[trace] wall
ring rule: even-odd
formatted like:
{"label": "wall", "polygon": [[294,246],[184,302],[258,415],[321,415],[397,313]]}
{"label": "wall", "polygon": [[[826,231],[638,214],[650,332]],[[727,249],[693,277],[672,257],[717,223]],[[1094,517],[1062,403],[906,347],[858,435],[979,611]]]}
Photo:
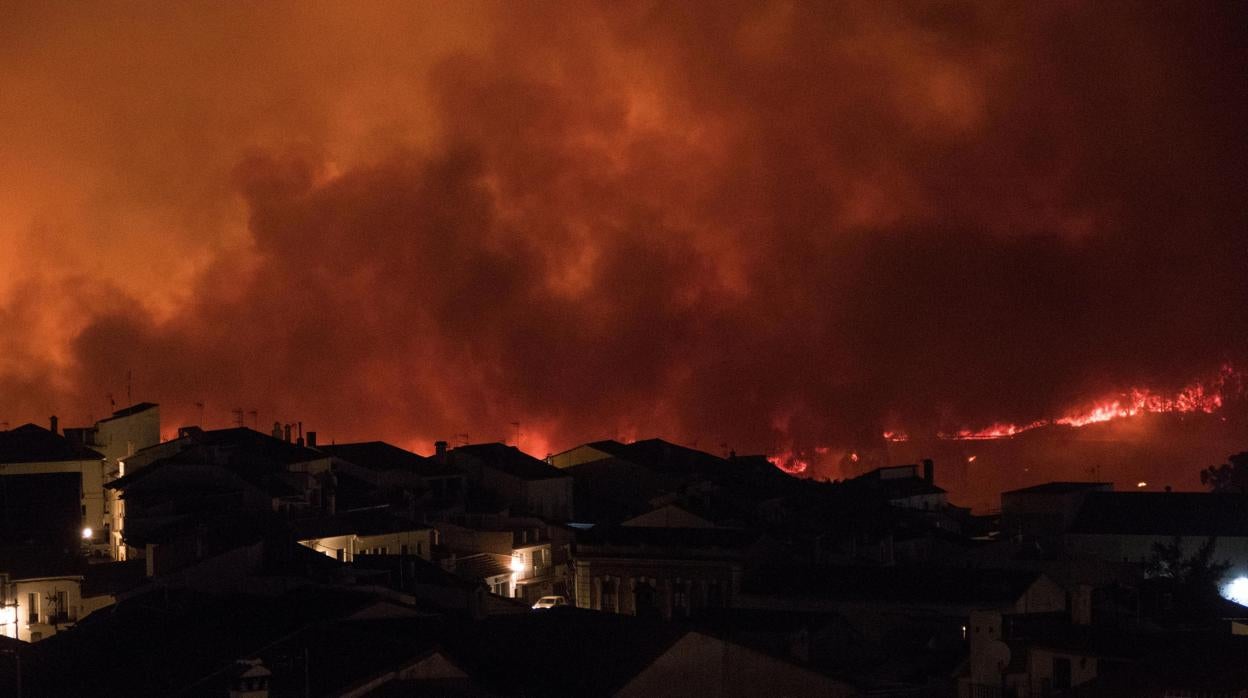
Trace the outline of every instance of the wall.
{"label": "wall", "polygon": [[574,478],[569,477],[524,481],[524,507],[530,512],[555,521],[568,521],[572,519]]}
{"label": "wall", "polygon": [[518,478],[504,472],[488,467],[481,467],[481,483],[484,488],[495,493],[512,507],[553,520],[562,521],[570,521],[572,514],[572,496],[574,479],[570,477],[559,477],[531,480]]}
{"label": "wall", "polygon": [[[91,447],[106,456],[104,482],[110,481],[124,475],[125,467],[122,462],[141,450],[160,444],[160,417],[159,408],[155,406],[141,412],[123,417],[110,418],[96,423]],[[122,541],[122,531],[124,523],[124,506],[115,490],[105,490],[105,515],[107,519],[109,534],[106,541],[101,539],[102,532],[95,537],[102,540],[101,545],[107,544],[110,557],[115,560],[126,560],[126,547]]]}
{"label": "wall", "polygon": [[1112,492],[1112,485],[1105,483],[1087,483],[1087,487],[1073,491],[1057,492],[1008,492],[1001,495],[1002,530],[1004,535],[1057,536],[1066,531],[1073,523],[1081,506],[1091,492]]}
{"label": "wall", "polygon": [[[1138,563],[1145,562],[1152,557],[1154,544],[1170,545],[1174,540],[1173,536],[1130,535],[1118,534],[1066,534],[1065,539],[1066,548],[1074,557],[1087,557],[1112,562],[1125,562]],[[1213,560],[1224,560],[1232,564],[1231,573],[1248,574],[1248,537],[1219,537],[1216,542],[1213,556]],[[1185,558],[1193,556],[1208,539],[1203,536],[1190,536],[1181,538],[1181,545]]]}
{"label": "wall", "polygon": [[0,477],[11,475],[34,475],[58,473],[78,473],[81,478],[81,502],[85,512],[82,521],[82,527],[91,527],[95,535],[100,536],[106,522],[105,512],[104,477],[105,466],[103,460],[82,460],[80,461],[65,461],[0,464]]}
{"label": "wall", "polygon": [[1066,610],[1066,592],[1064,588],[1045,575],[1041,575],[1026,591],[1014,605],[1013,612],[1022,613],[1039,613],[1058,612]]}
{"label": "wall", "polygon": [[[644,585],[653,588],[653,610],[664,618],[705,607],[732,607],[739,594],[741,568],[738,563],[716,560],[688,560],[592,557],[581,556],[575,560],[573,585],[574,595],[573,603],[578,607],[630,615],[645,614],[646,609],[638,609],[636,591]],[[616,591],[612,605],[604,603],[603,584],[615,584]]]}
{"label": "wall", "polygon": [[[17,601],[17,639],[30,642],[36,641],[35,634],[39,634],[39,639],[44,639],[56,633],[59,627],[52,624],[50,597],[54,599],[60,591],[65,593],[67,608],[62,611],[67,623],[75,622],[84,615],[81,596],[81,576],[69,576],[26,580],[15,580],[11,587],[14,597]],[[31,593],[38,594],[37,611],[38,620],[34,624],[29,621],[31,610],[28,597]],[[61,623],[60,628],[66,627]]]}
{"label": "wall", "polygon": [[299,544],[338,560],[338,550],[343,551],[343,560],[348,562],[353,560],[356,554],[368,554],[381,547],[380,554],[398,555],[403,554],[417,556],[427,560],[431,559],[431,549],[434,539],[434,531],[430,529],[416,529],[414,530],[362,536],[355,534],[349,534],[301,540]]}
{"label": "wall", "polygon": [[1070,661],[1071,669],[1071,687],[1076,687],[1097,677],[1098,662],[1096,657],[1038,648],[1030,649],[1028,658],[1029,680],[1031,694],[1037,696],[1044,695],[1043,690],[1046,685],[1053,686],[1054,668],[1055,658],[1064,658]]}
{"label": "wall", "polygon": [[564,452],[550,456],[547,460],[552,466],[562,469],[611,457],[609,454],[587,445],[582,445]]}

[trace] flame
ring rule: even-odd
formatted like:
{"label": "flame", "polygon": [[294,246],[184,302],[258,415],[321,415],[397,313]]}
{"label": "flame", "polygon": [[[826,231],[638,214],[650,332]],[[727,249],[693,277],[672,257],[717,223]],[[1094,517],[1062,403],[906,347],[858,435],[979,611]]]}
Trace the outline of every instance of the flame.
{"label": "flame", "polygon": [[[1198,413],[1211,414],[1223,407],[1228,393],[1242,393],[1243,389],[1239,374],[1229,364],[1221,367],[1216,377],[1208,382],[1193,382],[1172,394],[1158,393],[1148,388],[1134,388],[1124,393],[1070,409],[1059,417],[1020,425],[1006,422],[999,422],[980,429],[962,429],[955,432],[937,432],[937,438],[949,440],[985,440],[1009,438],[1037,428],[1052,425],[1079,427],[1149,413]],[[883,431],[882,437],[888,442],[902,442],[910,438],[903,430]]]}
{"label": "flame", "polygon": [[801,458],[791,451],[785,451],[768,457],[768,460],[776,467],[790,474],[796,475],[806,473],[810,466],[809,461]]}
{"label": "flame", "polygon": [[[1008,439],[1041,427],[1057,425],[1076,428],[1149,413],[1196,413],[1211,414],[1221,409],[1230,397],[1244,395],[1243,378],[1229,365],[1224,365],[1212,380],[1192,383],[1173,393],[1160,393],[1148,388],[1133,388],[1125,392],[1071,408],[1058,417],[1021,424],[997,422],[980,429],[966,428],[951,432],[938,432],[935,437],[946,440],[981,440]],[[790,448],[768,457],[775,466],[791,474],[806,474],[812,463]],[[883,440],[892,443],[906,442],[911,438],[905,430],[891,429],[882,432]],[[858,462],[860,455],[851,451],[847,456],[850,462]],[[828,451],[828,447],[817,447],[814,452],[822,455]],[[974,463],[977,457],[972,455],[966,458],[967,463]]]}
{"label": "flame", "polygon": [[978,430],[963,429],[953,433],[940,432],[937,436],[942,439],[967,440],[979,440],[1008,438],[1046,424],[1044,421],[1038,421],[1022,426],[1006,423],[996,423],[989,427]]}

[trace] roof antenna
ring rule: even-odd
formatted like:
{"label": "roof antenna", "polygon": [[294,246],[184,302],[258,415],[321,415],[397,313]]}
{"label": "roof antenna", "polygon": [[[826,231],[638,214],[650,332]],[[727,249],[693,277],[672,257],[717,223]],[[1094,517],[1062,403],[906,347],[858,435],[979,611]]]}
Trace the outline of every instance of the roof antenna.
{"label": "roof antenna", "polygon": [[197,425],[202,428],[204,423],[204,410],[205,406],[204,402],[195,402],[194,404],[198,409],[199,419]]}
{"label": "roof antenna", "polygon": [[126,392],[127,394],[127,406],[133,405],[132,394],[132,371],[128,369],[127,374]]}
{"label": "roof antenna", "polygon": [[519,448],[520,432],[520,421],[516,421],[511,423],[511,425],[514,429],[514,440],[513,445],[517,448]]}
{"label": "roof antenna", "polygon": [[244,427],[244,410],[241,408],[235,408],[230,411],[234,417],[236,425],[241,428]]}

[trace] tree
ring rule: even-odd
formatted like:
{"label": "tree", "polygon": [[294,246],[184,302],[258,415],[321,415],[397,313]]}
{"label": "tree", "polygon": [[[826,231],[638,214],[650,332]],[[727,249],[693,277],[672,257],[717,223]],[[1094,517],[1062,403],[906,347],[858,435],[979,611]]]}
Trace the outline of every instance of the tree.
{"label": "tree", "polygon": [[1228,463],[1212,466],[1201,471],[1200,475],[1201,483],[1209,488],[1212,492],[1248,494],[1248,452],[1243,452],[1228,457]]}
{"label": "tree", "polygon": [[1213,561],[1217,538],[1210,536],[1190,558],[1184,558],[1182,538],[1176,536],[1170,544],[1154,543],[1152,556],[1145,566],[1145,575],[1156,580],[1172,595],[1174,608],[1189,614],[1192,619],[1206,617],[1219,601],[1219,584],[1231,566],[1227,561]]}

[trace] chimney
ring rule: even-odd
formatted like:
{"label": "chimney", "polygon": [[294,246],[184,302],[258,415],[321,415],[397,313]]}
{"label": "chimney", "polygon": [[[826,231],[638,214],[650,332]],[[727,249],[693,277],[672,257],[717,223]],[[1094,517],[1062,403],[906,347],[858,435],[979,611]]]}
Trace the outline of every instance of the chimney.
{"label": "chimney", "polygon": [[58,434],[58,417],[53,414],[50,418],[50,431],[54,434]]}
{"label": "chimney", "polygon": [[922,459],[923,473],[923,479],[929,484],[934,484],[934,464],[932,459]]}
{"label": "chimney", "polygon": [[435,442],[435,458],[441,462],[446,462],[447,446],[447,442],[439,440]]}
{"label": "chimney", "polygon": [[316,448],[317,444],[317,431],[307,431],[307,446],[310,448]]}
{"label": "chimney", "polygon": [[284,441],[290,444],[292,435],[292,425],[287,423],[284,427]]}

